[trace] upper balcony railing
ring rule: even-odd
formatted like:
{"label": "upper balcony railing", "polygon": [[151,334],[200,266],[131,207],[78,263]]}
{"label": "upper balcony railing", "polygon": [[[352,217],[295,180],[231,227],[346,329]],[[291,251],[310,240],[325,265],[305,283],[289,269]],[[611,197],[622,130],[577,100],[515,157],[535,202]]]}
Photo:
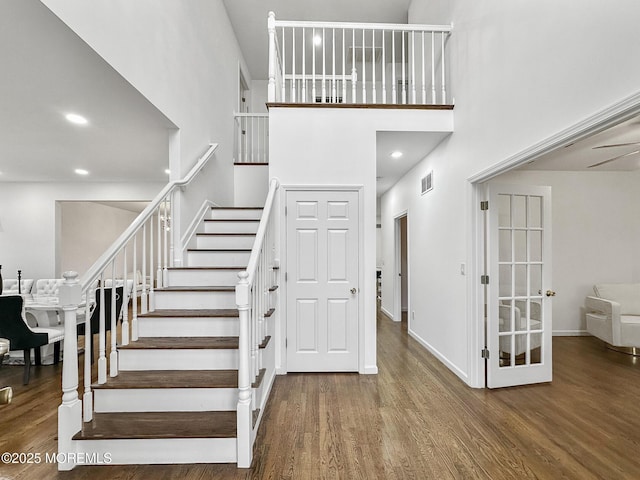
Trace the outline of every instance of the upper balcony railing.
{"label": "upper balcony railing", "polygon": [[272,11],[268,16],[269,53],[268,102],[299,103],[426,105],[452,104],[451,95],[448,91],[447,40],[451,32],[451,25],[416,25],[277,21]]}

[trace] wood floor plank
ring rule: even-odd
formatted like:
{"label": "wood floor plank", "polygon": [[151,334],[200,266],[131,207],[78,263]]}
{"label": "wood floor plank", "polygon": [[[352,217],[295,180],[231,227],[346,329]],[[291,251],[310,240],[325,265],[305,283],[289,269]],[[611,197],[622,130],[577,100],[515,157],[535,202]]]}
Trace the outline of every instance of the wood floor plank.
{"label": "wood floor plank", "polygon": [[[0,477],[28,479],[203,479],[207,478],[226,479],[474,479],[640,479],[640,374],[640,360],[606,349],[600,341],[590,337],[554,337],[554,378],[552,383],[496,390],[471,389],[408,335],[405,323],[394,323],[380,313],[378,321],[378,375],[336,374],[290,374],[276,378],[258,435],[252,468],[240,471],[233,465],[196,465],[80,467],[71,472],[57,472],[55,464],[0,465]],[[56,452],[57,410],[61,398],[60,379],[62,365],[33,367],[31,383],[21,386],[22,366],[0,366],[0,384],[14,386],[14,403],[0,409],[0,450],[19,452]]]}

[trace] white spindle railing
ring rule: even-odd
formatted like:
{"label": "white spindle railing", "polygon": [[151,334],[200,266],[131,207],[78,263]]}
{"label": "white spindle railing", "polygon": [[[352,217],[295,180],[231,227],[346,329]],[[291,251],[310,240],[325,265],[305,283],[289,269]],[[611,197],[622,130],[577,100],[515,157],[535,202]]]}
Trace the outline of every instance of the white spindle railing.
{"label": "white spindle railing", "polygon": [[[65,458],[73,451],[71,437],[80,430],[83,418],[86,423],[93,418],[92,371],[93,346],[90,320],[93,301],[99,301],[100,308],[99,315],[97,382],[101,385],[107,381],[107,371],[111,377],[118,375],[118,344],[125,345],[138,339],[138,300],[137,289],[141,287],[140,303],[142,313],[153,309],[153,294],[155,287],[163,287],[163,275],[159,273],[154,277],[154,268],[163,273],[172,265],[173,235],[168,235],[175,195],[181,188],[185,188],[202,169],[216,150],[218,144],[212,144],[183,180],[170,182],[102,256],[97,260],[79,282],[75,272],[65,272],[65,281],[60,288],[60,303],[65,313],[65,329],[62,388],[63,398],[59,411],[58,425],[59,433],[59,450]],[[78,398],[78,354],[76,330],[78,307],[83,304],[85,320],[84,365],[84,392],[82,402]],[[118,337],[116,307],[118,289],[122,287],[122,323],[120,343]],[[105,310],[106,291],[110,293],[110,315],[108,319]],[[107,325],[110,325],[110,351],[107,362]],[[59,469],[66,470],[73,467],[73,463],[59,463]],[[132,313],[130,322],[127,311],[130,295],[132,300]],[[134,274],[128,279],[128,265]],[[154,267],[154,251],[157,252],[157,263]],[[120,267],[124,268],[119,275]]]}
{"label": "white spindle railing", "polygon": [[[270,11],[268,21],[269,43],[269,74],[268,101],[286,103],[412,104],[434,105],[452,103],[452,97],[447,85],[448,76],[446,44],[452,29],[451,25],[385,24],[280,21],[275,19],[275,14]],[[386,84],[391,76],[391,85]]]}
{"label": "white spindle railing", "polygon": [[269,124],[268,113],[234,113],[235,123],[236,147],[235,163],[249,164],[262,163],[268,163],[268,156],[269,146],[268,142],[269,128]]}
{"label": "white spindle railing", "polygon": [[274,199],[279,185],[277,179],[272,179],[264,208],[246,271],[239,273],[239,281],[236,287],[236,301],[239,312],[240,327],[239,342],[239,360],[238,381],[239,393],[237,411],[237,449],[238,467],[247,468],[251,465],[253,445],[257,426],[253,426],[253,412],[257,407],[252,401],[252,384],[256,379],[263,364],[259,346],[267,336],[268,329],[266,317],[271,307],[269,300],[270,289],[275,286],[274,266],[276,261],[275,254]]}

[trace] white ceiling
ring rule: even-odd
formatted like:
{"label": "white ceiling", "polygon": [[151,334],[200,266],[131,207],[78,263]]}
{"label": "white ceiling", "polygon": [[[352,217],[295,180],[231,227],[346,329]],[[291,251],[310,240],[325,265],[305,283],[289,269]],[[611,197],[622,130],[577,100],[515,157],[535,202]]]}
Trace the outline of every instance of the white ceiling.
{"label": "white ceiling", "polygon": [[[380,196],[390,188],[407,172],[423,159],[440,143],[452,133],[449,132],[377,132],[376,141],[377,163],[377,196]],[[390,156],[395,150],[403,153],[402,157],[395,159]]]}
{"label": "white ceiling", "polygon": [[604,131],[581,140],[565,147],[549,153],[520,168],[528,170],[586,171],[632,171],[640,168],[640,118],[636,117],[619,124]]}
{"label": "white ceiling", "polygon": [[[166,181],[164,170],[168,165],[168,129],[175,126],[40,2],[35,0],[0,1],[0,93],[0,182],[44,181],[48,182],[83,181],[115,182],[120,181]],[[72,125],[63,116],[70,111],[88,117],[89,124],[84,126]],[[72,171],[77,168],[84,168],[91,173],[81,178]]]}

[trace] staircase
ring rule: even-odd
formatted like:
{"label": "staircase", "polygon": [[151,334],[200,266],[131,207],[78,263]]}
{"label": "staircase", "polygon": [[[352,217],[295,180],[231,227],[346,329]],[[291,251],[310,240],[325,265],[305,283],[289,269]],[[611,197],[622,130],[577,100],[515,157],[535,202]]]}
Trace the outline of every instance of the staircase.
{"label": "staircase", "polygon": [[106,383],[92,385],[93,401],[92,420],[83,422],[81,430],[72,437],[75,452],[84,454],[85,464],[236,463],[242,457],[250,463],[251,453],[240,454],[241,447],[251,448],[275,373],[274,344],[272,340],[277,271],[272,255],[261,260],[262,276],[268,282],[263,294],[251,307],[260,318],[260,324],[248,328],[257,334],[253,345],[245,345],[252,358],[246,361],[251,392],[250,401],[249,439],[239,440],[238,430],[244,421],[239,413],[240,315],[236,301],[236,288],[239,273],[247,269],[262,214],[262,208],[212,208],[209,216],[203,220],[185,253],[185,267],[167,268],[162,288],[155,289],[149,312],[137,316],[137,339],[118,348],[118,375],[107,379]]}

